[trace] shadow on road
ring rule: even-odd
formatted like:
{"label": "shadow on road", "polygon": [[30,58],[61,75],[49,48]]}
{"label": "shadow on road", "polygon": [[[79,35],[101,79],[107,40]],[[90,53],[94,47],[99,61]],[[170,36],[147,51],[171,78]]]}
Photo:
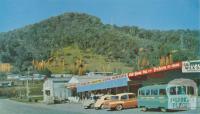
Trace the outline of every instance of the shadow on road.
{"label": "shadow on road", "polygon": [[[145,112],[162,112],[158,109],[149,109]],[[175,112],[173,113],[178,112],[182,112],[186,110],[167,110],[167,112],[173,112],[171,113]]]}
{"label": "shadow on road", "polygon": [[8,97],[6,96],[0,96],[0,99],[8,99]]}

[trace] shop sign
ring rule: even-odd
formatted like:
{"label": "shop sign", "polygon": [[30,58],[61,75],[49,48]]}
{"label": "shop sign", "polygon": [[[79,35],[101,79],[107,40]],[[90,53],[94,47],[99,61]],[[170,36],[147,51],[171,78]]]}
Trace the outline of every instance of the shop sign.
{"label": "shop sign", "polygon": [[119,75],[105,78],[101,79],[99,79],[91,81],[80,83],[79,86],[84,86],[94,84],[100,83],[112,80],[114,80],[122,78],[127,77],[127,74],[122,74],[124,75]]}
{"label": "shop sign", "polygon": [[191,73],[200,72],[200,60],[197,60],[193,61],[184,61],[182,64],[182,72],[185,73]]}
{"label": "shop sign", "polygon": [[181,69],[182,64],[183,63],[179,62],[177,63],[176,63],[168,65],[163,66],[155,67],[148,69],[146,69],[134,72],[128,73],[128,76],[129,78],[143,75],[148,74],[159,72],[164,71],[175,69],[181,68],[179,69]]}

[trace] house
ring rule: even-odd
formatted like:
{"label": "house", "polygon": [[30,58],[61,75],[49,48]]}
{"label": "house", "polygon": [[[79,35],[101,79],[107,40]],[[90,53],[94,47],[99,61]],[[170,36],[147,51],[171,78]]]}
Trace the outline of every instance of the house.
{"label": "house", "polygon": [[10,87],[14,86],[14,85],[13,81],[0,81],[0,87]]}
{"label": "house", "polygon": [[43,94],[44,102],[47,104],[59,103],[64,102],[68,99],[68,96],[72,96],[71,95],[70,91],[71,92],[67,87],[66,89],[64,85],[66,82],[67,84],[70,79],[71,78],[69,78],[50,78],[46,80],[45,81],[43,84]]}

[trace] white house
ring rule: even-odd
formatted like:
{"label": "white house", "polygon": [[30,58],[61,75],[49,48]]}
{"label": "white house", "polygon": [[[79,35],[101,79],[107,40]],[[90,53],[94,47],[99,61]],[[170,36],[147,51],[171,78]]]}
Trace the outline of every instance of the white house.
{"label": "white house", "polygon": [[64,86],[66,82],[67,84],[68,82],[70,79],[71,78],[52,78],[45,80],[45,82],[43,84],[43,92],[44,102],[48,104],[57,103],[63,102],[68,99],[68,96],[71,96],[70,90]]}

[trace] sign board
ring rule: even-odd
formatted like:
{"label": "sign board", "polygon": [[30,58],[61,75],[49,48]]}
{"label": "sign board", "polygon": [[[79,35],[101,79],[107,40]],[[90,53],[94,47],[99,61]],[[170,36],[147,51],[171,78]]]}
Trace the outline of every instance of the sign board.
{"label": "sign board", "polygon": [[98,79],[91,81],[79,83],[79,86],[84,86],[94,84],[105,82],[107,81],[120,79],[128,76],[125,74],[121,74],[123,75],[119,75],[107,77],[102,79]]}
{"label": "sign board", "polygon": [[196,73],[194,72],[200,73],[200,60],[195,60],[193,61],[186,61],[182,62],[182,72],[185,73]]}
{"label": "sign board", "polygon": [[180,62],[179,62],[172,64],[163,66],[155,67],[148,69],[146,69],[134,72],[128,73],[128,77],[130,78],[140,76],[147,74],[149,74],[153,73],[166,71],[176,69],[181,69],[182,63]]}

